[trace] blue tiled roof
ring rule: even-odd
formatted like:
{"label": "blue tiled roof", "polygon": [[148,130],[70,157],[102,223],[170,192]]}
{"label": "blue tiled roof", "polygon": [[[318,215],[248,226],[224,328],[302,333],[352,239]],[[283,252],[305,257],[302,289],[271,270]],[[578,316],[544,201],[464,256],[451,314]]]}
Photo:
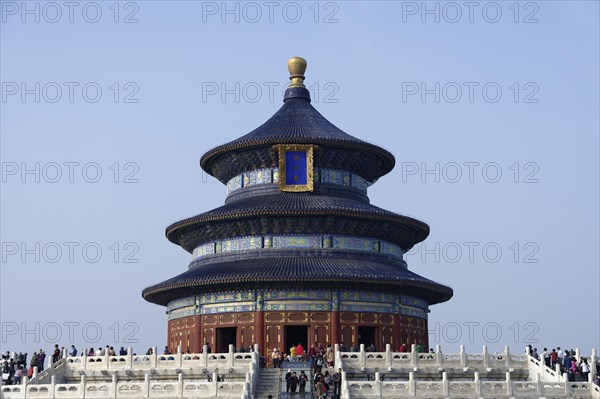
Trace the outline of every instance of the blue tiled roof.
{"label": "blue tiled roof", "polygon": [[365,289],[369,284],[376,285],[379,290],[390,290],[418,296],[433,304],[448,300],[452,295],[452,289],[422,277],[392,262],[347,258],[308,256],[289,256],[285,257],[257,258],[232,260],[218,263],[211,263],[192,268],[184,273],[156,285],[146,288],[143,292],[143,296],[148,301],[164,305],[173,299],[201,292],[208,289],[225,289],[224,285],[243,286],[258,286],[263,287],[274,282],[293,282],[303,284],[308,289],[317,284],[325,284],[330,287],[341,286],[348,288],[354,285]]}
{"label": "blue tiled roof", "polygon": [[[264,153],[266,148],[278,144],[312,144],[325,147],[328,152],[352,151],[359,155],[354,157],[354,165],[348,164],[326,165],[330,167],[336,166],[346,170],[350,167],[359,167],[359,175],[370,181],[374,181],[381,176],[386,174],[393,169],[395,162],[394,156],[386,150],[376,145],[363,141],[344,132],[326,119],[311,105],[308,90],[301,88],[290,88],[286,93],[286,98],[283,106],[268,120],[264,124],[247,134],[237,139],[208,151],[201,159],[200,164],[205,171],[225,182],[240,170],[250,170],[269,166],[264,163],[270,163],[268,153],[256,158],[256,153],[244,160],[239,157],[239,153],[250,150],[257,151],[261,148]],[[368,167],[361,165],[362,162],[368,162]],[[330,154],[322,159],[333,158]],[[320,164],[317,156],[316,165]],[[249,165],[249,163],[259,163],[261,164]]]}
{"label": "blue tiled roof", "polygon": [[[233,221],[243,218],[259,218],[279,216],[291,216],[308,217],[312,216],[327,217],[346,217],[390,222],[403,229],[398,229],[396,237],[389,237],[390,241],[397,243],[406,249],[410,249],[413,245],[425,239],[429,233],[429,226],[421,221],[394,213],[375,206],[367,202],[350,198],[316,195],[309,193],[290,193],[280,192],[276,194],[252,197],[229,203],[215,209],[175,223],[166,228],[166,235],[170,241],[180,244],[178,234],[191,227],[198,227],[206,223],[217,222]],[[406,235],[407,227],[413,233]],[[277,231],[270,231],[271,234],[284,233]]]}

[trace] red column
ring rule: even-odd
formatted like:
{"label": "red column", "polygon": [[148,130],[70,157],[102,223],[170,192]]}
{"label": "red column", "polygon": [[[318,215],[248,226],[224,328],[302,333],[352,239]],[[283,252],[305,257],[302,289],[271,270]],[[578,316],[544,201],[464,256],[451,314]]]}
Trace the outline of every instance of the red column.
{"label": "red column", "polygon": [[168,324],[167,341],[169,349],[172,353],[176,353],[176,345],[173,349],[174,343],[172,339],[172,325],[174,321],[169,319]]}
{"label": "red column", "polygon": [[[190,353],[199,353],[204,343],[202,333],[202,316],[196,315],[194,323],[194,328],[196,335],[196,342],[190,342]],[[182,351],[186,352],[187,348],[182,348]]]}
{"label": "red column", "polygon": [[397,314],[393,316],[394,318],[394,326],[393,337],[394,343],[393,341],[392,349],[393,351],[397,351],[399,347],[403,344],[400,331],[401,330],[400,321],[400,316],[401,315]]}
{"label": "red column", "polygon": [[265,349],[265,339],[264,334],[265,336],[264,319],[264,310],[260,310],[255,313],[256,320],[255,318],[255,342],[258,346],[260,353],[267,357],[268,353]]}
{"label": "red column", "polygon": [[425,352],[429,352],[429,348],[428,331],[428,321],[426,320],[424,320],[423,327],[424,329],[422,333],[423,335],[423,344],[424,350]]}
{"label": "red column", "polygon": [[340,343],[341,342],[340,337],[340,327],[339,322],[340,316],[339,311],[336,310],[331,312],[331,336],[330,338],[332,346],[335,346],[336,343]]}

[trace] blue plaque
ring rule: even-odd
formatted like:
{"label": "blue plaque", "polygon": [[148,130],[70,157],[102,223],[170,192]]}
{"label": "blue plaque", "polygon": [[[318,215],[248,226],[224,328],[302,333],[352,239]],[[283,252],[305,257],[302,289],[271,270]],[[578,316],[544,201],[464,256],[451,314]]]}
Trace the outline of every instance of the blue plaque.
{"label": "blue plaque", "polygon": [[300,192],[313,191],[313,145],[279,145],[275,147],[279,149],[279,179],[280,187],[281,191]]}
{"label": "blue plaque", "polygon": [[303,185],[307,184],[307,166],[306,162],[307,156],[306,151],[289,151],[285,153],[286,171],[286,185]]}

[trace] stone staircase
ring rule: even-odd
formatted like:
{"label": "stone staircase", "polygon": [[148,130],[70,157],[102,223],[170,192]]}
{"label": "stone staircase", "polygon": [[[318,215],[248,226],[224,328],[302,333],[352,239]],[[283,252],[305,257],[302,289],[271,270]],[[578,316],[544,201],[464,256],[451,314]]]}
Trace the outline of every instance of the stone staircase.
{"label": "stone staircase", "polygon": [[259,373],[257,387],[254,395],[254,399],[267,399],[270,394],[275,399],[279,398],[280,390],[280,385],[281,377],[282,373],[280,368],[262,368]]}
{"label": "stone staircase", "polygon": [[[282,364],[281,385],[281,391],[279,399],[311,399],[314,397],[313,392],[313,376],[312,371],[310,366],[310,362],[285,362]],[[295,393],[286,392],[286,386],[285,375],[288,369],[294,372],[296,372],[299,376],[301,371],[304,371],[308,378],[305,389],[305,392],[299,392],[299,386]]]}

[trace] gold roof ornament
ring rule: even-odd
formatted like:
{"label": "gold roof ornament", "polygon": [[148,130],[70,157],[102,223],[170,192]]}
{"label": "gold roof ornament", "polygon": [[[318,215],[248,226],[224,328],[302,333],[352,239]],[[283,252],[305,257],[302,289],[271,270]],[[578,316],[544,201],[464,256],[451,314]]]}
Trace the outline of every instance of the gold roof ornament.
{"label": "gold roof ornament", "polygon": [[299,87],[303,88],[305,87],[303,82],[305,78],[304,74],[306,70],[307,66],[307,62],[304,58],[300,57],[293,57],[288,60],[288,68],[290,75],[290,87]]}

